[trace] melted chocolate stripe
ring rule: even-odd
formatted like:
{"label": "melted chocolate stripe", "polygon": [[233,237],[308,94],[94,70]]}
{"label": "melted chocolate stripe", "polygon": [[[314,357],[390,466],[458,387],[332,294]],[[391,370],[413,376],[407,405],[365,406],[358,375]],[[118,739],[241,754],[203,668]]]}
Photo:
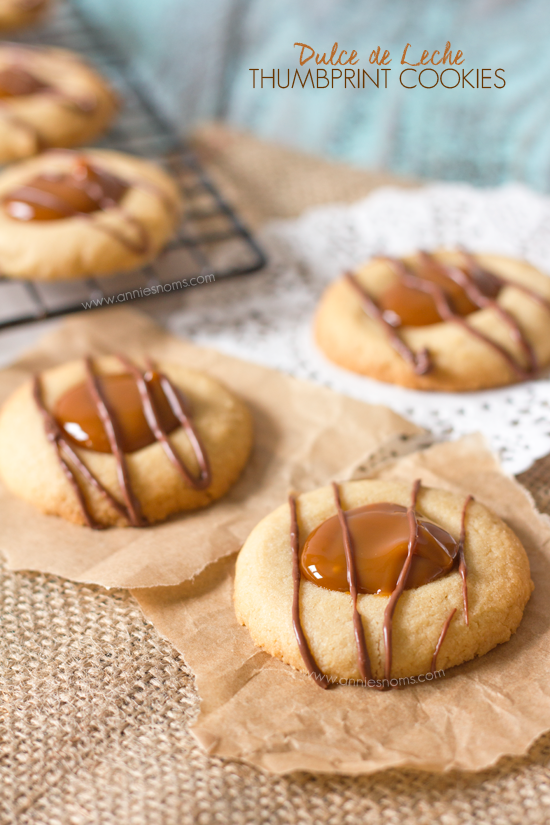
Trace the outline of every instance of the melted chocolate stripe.
{"label": "melted chocolate stripe", "polygon": [[60,448],[60,438],[58,428],[56,422],[47,410],[43,402],[41,385],[39,376],[35,376],[33,384],[33,394],[35,402],[43,418],[46,436],[55,449],[59,463],[76,496],[82,513],[88,526],[94,528],[97,526],[89,511],[82,491],[74,473],[62,455]]}
{"label": "melted chocolate stripe", "polygon": [[[115,202],[98,194],[96,185],[92,182],[81,187],[86,194],[98,207],[97,211],[109,209],[116,209],[129,226],[133,227],[138,236],[137,240],[129,238],[115,227],[95,220],[96,214],[80,211],[71,204],[60,197],[43,191],[32,186],[32,183],[25,184],[20,188],[26,192],[26,196],[30,201],[56,210],[64,214],[67,218],[78,217],[86,219],[97,229],[109,235],[135,255],[141,256],[149,251],[151,244],[149,233],[143,222]],[[75,155],[71,150],[54,150],[66,154]],[[166,206],[163,195],[157,192],[158,199]],[[137,185],[126,181],[122,182],[128,187]],[[23,121],[20,126],[25,127]],[[39,138],[37,132],[34,137]],[[44,149],[43,145],[37,147]],[[85,161],[85,156],[80,156]]]}
{"label": "melted chocolate stripe", "polygon": [[[46,94],[58,99],[62,105],[70,106],[77,109],[79,113],[88,116],[97,110],[97,98],[75,98],[58,88],[43,83],[36,77],[37,82],[43,86],[31,94]],[[17,128],[27,132],[35,140],[37,151],[42,151],[47,148],[48,144],[45,138],[34,125],[12,111],[9,99],[0,101],[0,109],[8,120]],[[15,52],[13,67],[21,66],[24,71],[29,61],[23,53]],[[43,0],[38,0],[37,5],[41,5]]]}
{"label": "melted chocolate stripe", "polygon": [[345,272],[344,277],[348,283],[358,295],[362,306],[367,315],[381,323],[393,347],[405,360],[411,364],[415,373],[421,375],[428,373],[433,367],[428,351],[424,349],[417,354],[408,346],[395,329],[388,321],[379,306],[363,287],[351,272]]}
{"label": "melted chocolate stripe", "polygon": [[152,195],[158,199],[163,205],[166,211],[171,215],[175,215],[178,210],[178,204],[172,200],[168,194],[158,185],[150,181],[142,179],[134,179],[127,182],[130,186]]}
{"label": "melted chocolate stripe", "polygon": [[382,258],[389,263],[405,285],[429,294],[433,297],[439,314],[443,320],[456,323],[497,352],[516,374],[523,379],[530,377],[531,373],[525,370],[505,348],[468,323],[464,318],[456,313],[442,287],[435,283],[424,279],[412,271],[400,260],[388,257]]}
{"label": "melted chocolate stripe", "polygon": [[368,682],[372,676],[370,660],[366,643],[362,619],[357,608],[357,597],[358,593],[357,572],[355,563],[353,543],[345,514],[342,508],[339,489],[336,482],[332,482],[335,502],[342,533],[346,560],[347,578],[350,590],[350,595],[352,600],[354,633],[356,642],[359,672],[364,682]]}
{"label": "melted chocolate stripe", "polygon": [[[32,58],[29,63],[29,56],[26,52],[28,47],[21,50],[14,50],[11,63],[2,70],[1,86],[16,98],[23,94],[24,96],[47,95],[58,99],[61,104],[77,109],[79,113],[88,116],[97,110],[98,99],[95,93],[89,90],[87,96],[76,97],[61,89],[57,86],[53,86],[49,80],[45,81],[38,76],[42,73],[39,66],[33,65]],[[16,76],[10,78],[10,72],[14,70],[23,73],[23,78]],[[22,81],[24,91],[20,92]],[[28,83],[25,88],[25,79]],[[41,4],[42,0],[38,0]]]}
{"label": "melted chocolate stripe", "polygon": [[97,110],[98,104],[98,98],[90,92],[87,97],[78,98],[68,94],[55,87],[51,87],[49,94],[60,101],[61,105],[85,116],[89,116]]}
{"label": "melted chocolate stripe", "polygon": [[[118,235],[118,239],[134,252],[137,255],[145,254],[151,247],[149,233],[143,222],[118,205],[117,207],[118,211],[124,218],[128,224],[134,227],[138,236],[138,240],[136,241],[125,238],[122,241],[122,235]],[[115,236],[112,226],[109,231]],[[107,227],[102,226],[103,230]]]}
{"label": "melted chocolate stripe", "polygon": [[444,623],[437,643],[434,652],[432,659],[431,666],[431,673],[435,675],[437,663],[437,657],[447,633],[451,622],[456,612],[456,607],[451,610]]}
{"label": "melted chocolate stripe", "polygon": [[463,506],[461,517],[461,526],[458,551],[459,563],[459,572],[462,579],[463,601],[464,616],[466,625],[469,625],[468,599],[467,582],[467,567],[464,554],[465,536],[466,531],[465,522],[468,507],[474,496],[468,495]]}
{"label": "melted chocolate stripe", "polygon": [[297,520],[296,499],[291,494],[288,499],[290,511],[290,534],[293,562],[293,594],[292,615],[293,627],[301,657],[310,675],[318,686],[325,690],[329,687],[326,677],[319,669],[311,652],[301,624],[299,595],[301,579],[299,545],[299,529]]}
{"label": "melted chocolate stripe", "polygon": [[[140,178],[125,179],[128,188],[135,188],[152,195],[162,202],[168,212],[175,214],[178,210],[178,203],[173,201],[161,186],[152,181]],[[82,157],[86,161],[86,157],[72,149],[61,147],[54,147],[49,150],[49,154],[54,154],[69,155],[73,157]]]}
{"label": "melted chocolate stripe", "polygon": [[[86,217],[92,224],[97,229],[109,235],[132,252],[134,254],[141,255],[148,251],[148,240],[144,244],[144,237],[146,233],[145,227],[137,219],[132,216],[132,223],[138,224],[143,232],[141,242],[136,243],[132,240],[128,238],[120,232],[114,227],[106,224],[102,224],[93,220],[92,216],[85,213],[79,213],[82,217]],[[128,213],[123,213],[126,219],[130,217]]]}
{"label": "melted chocolate stripe", "polygon": [[12,124],[15,128],[27,133],[33,140],[35,144],[36,151],[39,152],[43,151],[48,148],[48,144],[46,140],[36,128],[25,120],[11,111],[9,104],[2,100],[0,100],[0,111],[4,116],[5,119]]}
{"label": "melted chocolate stripe", "polygon": [[521,348],[528,363],[528,371],[533,374],[538,368],[537,357],[535,351],[515,318],[493,298],[487,296],[480,290],[472,276],[465,273],[459,268],[441,263],[428,253],[421,250],[419,253],[422,260],[429,265],[443,273],[446,277],[458,284],[474,304],[480,308],[489,308],[495,311],[509,328],[513,339]]}
{"label": "melted chocolate stripe", "polygon": [[129,521],[132,526],[144,526],[145,522],[141,513],[140,503],[134,492],[130,479],[125,456],[121,447],[121,441],[115,416],[110,412],[97,377],[94,372],[93,364],[91,358],[87,356],[85,363],[90,391],[107,436],[116,462],[118,479],[127,508]]}
{"label": "melted chocolate stripe", "polygon": [[[47,437],[55,446],[58,458],[78,498],[86,524],[95,529],[100,529],[103,525],[96,523],[92,517],[76,477],[60,451],[64,450],[82,474],[132,526],[145,526],[146,522],[143,518],[139,501],[133,490],[124,454],[121,448],[121,441],[116,418],[108,407],[90,358],[85,358],[89,388],[110,444],[117,467],[117,475],[126,506],[121,505],[101,483],[83,462],[66,439],[62,431],[43,403],[39,377],[35,378],[33,391],[36,404],[42,415]],[[168,377],[159,372],[161,385],[171,409],[188,436],[196,456],[200,470],[198,478],[193,477],[170,443],[161,425],[158,409],[141,372],[124,355],[118,355],[119,359],[135,378],[145,417],[157,441],[161,443],[170,460],[174,463],[191,487],[198,490],[206,489],[211,484],[211,473],[207,455],[187,409],[183,398]],[[154,365],[150,362],[152,370]]]}
{"label": "melted chocolate stripe", "polygon": [[[212,475],[207,453],[205,448],[192,420],[190,412],[187,408],[184,398],[178,389],[164,373],[158,372],[162,388],[173,412],[183,428],[193,448],[200,470],[199,478],[192,481],[196,489],[201,490],[209,487],[212,480]],[[153,369],[154,365],[150,362]]]}
{"label": "melted chocolate stripe", "polygon": [[[128,224],[132,226],[136,231],[139,239],[136,241],[129,238],[112,225],[96,222],[94,213],[82,212],[74,208],[71,204],[67,203],[57,196],[51,196],[47,193],[43,193],[39,190],[33,190],[31,186],[24,187],[35,192],[36,202],[40,203],[41,197],[45,206],[52,206],[59,211],[63,212],[69,217],[82,217],[92,223],[95,228],[108,234],[136,255],[146,254],[150,246],[149,235],[143,223],[137,218],[125,210],[119,205],[103,198],[94,196],[94,186],[87,186],[81,187],[92,201],[97,204],[98,210],[104,210],[108,208],[116,209]],[[49,197],[50,204],[46,203]]]}
{"label": "melted chocolate stripe", "polygon": [[513,280],[504,277],[495,273],[486,271],[466,249],[460,247],[459,250],[470,273],[474,278],[476,273],[481,276],[488,275],[496,281],[501,287],[508,286],[514,288],[522,292],[531,298],[550,313],[550,300],[541,295],[528,287]]}
{"label": "melted chocolate stripe", "polygon": [[413,485],[410,505],[407,511],[409,526],[409,539],[407,555],[394,589],[390,596],[384,612],[383,632],[385,652],[384,678],[389,681],[391,677],[392,655],[392,645],[393,615],[399,599],[404,591],[418,541],[418,526],[415,509],[421,482],[418,478]]}
{"label": "melted chocolate stripe", "polygon": [[[107,195],[105,195],[100,186],[96,181],[88,181],[84,180],[79,182],[78,189],[82,190],[92,202],[96,205],[97,209],[101,209],[116,206],[117,201]],[[83,213],[70,204],[69,207],[74,214],[83,214],[90,215],[87,212]],[[65,201],[58,197],[58,202],[65,204]],[[104,178],[108,179],[108,173],[103,172]]]}
{"label": "melted chocolate stripe", "polygon": [[[191,442],[200,468],[198,478],[194,478],[169,440],[166,432],[161,425],[160,415],[155,403],[154,397],[145,380],[143,373],[127,358],[119,353],[118,358],[134,377],[139,393],[145,418],[156,440],[160,443],[169,459],[190,486],[198,491],[210,485],[211,479],[204,451],[192,424],[183,411],[181,403],[178,410],[174,409],[171,395],[177,397],[175,390],[164,375],[160,376],[162,388],[170,406],[186,432],[192,431],[194,436]],[[166,384],[170,389],[170,396],[166,392]],[[185,424],[181,422],[182,414],[185,420]]]}
{"label": "melted chocolate stripe", "polygon": [[59,442],[55,440],[55,444],[58,458],[61,466],[77,497],[79,505],[88,526],[93,529],[97,529],[99,526],[97,522],[93,519],[90,513],[82,490],[75,475],[67,462],[62,455]]}
{"label": "melted chocolate stripe", "polygon": [[[140,242],[136,243],[120,235],[113,228],[100,225],[96,225],[109,232],[132,251],[138,255],[145,254],[151,246],[149,234],[145,226],[141,221],[118,205],[119,211],[125,218],[129,224],[133,225],[140,237]],[[172,215],[176,214],[177,206],[169,197],[160,186],[150,181],[142,179],[125,180],[128,187],[138,189],[154,196],[157,200],[161,202],[166,211]]]}
{"label": "melted chocolate stripe", "polygon": [[[63,437],[60,432],[59,446],[66,451],[75,465],[86,479],[100,492],[120,515],[127,519],[127,512],[124,506],[119,503],[90,470],[82,461],[69,443]],[[99,529],[103,525],[97,525]]]}
{"label": "melted chocolate stripe", "polygon": [[65,450],[75,465],[82,473],[121,515],[126,516],[126,512],[116,500],[83,463],[65,439],[56,421],[47,409],[43,401],[42,388],[39,376],[35,376],[33,383],[33,396],[38,409],[43,418],[46,436],[55,448],[57,457],[63,470],[76,495],[84,518],[88,526],[94,529],[101,529],[102,525],[96,522],[93,518],[77,479],[70,466],[62,455],[61,450]]}
{"label": "melted chocolate stripe", "polygon": [[[393,616],[399,599],[404,591],[418,543],[418,523],[416,513],[416,508],[421,482],[418,478],[413,485],[410,504],[407,510],[409,525],[409,538],[407,555],[395,587],[390,596],[384,612],[383,632],[385,650],[384,681],[391,682]],[[344,510],[342,508],[338,484],[332,482],[334,497],[343,536],[348,582],[352,599],[354,630],[358,654],[359,669],[364,682],[371,680],[371,670],[361,617],[356,608],[357,590],[357,574],[355,563],[353,545]],[[292,611],[293,625],[300,653],[309,673],[322,688],[327,688],[327,677],[319,671],[304,634],[300,620],[299,595],[301,578],[299,544],[299,531],[297,520],[295,496],[289,495],[289,503],[291,520],[290,535],[293,558],[293,604]],[[462,578],[465,621],[468,626],[467,570],[464,558],[465,524],[467,509],[473,498],[470,494],[466,499],[461,513],[461,525],[458,554],[459,560],[459,571]],[[431,662],[431,673],[435,674],[438,655],[456,611],[454,607],[444,622]]]}

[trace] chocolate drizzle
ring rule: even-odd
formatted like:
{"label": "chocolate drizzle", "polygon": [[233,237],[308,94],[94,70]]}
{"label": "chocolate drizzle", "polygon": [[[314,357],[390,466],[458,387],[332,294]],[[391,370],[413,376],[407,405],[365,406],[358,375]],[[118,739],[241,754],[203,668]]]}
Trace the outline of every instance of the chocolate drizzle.
{"label": "chocolate drizzle", "polygon": [[35,142],[37,152],[46,149],[48,144],[45,138],[38,128],[23,117],[12,110],[11,101],[20,97],[49,96],[59,101],[62,105],[77,111],[84,116],[90,116],[97,110],[98,102],[97,97],[91,92],[84,96],[78,97],[68,94],[56,86],[44,81],[27,68],[28,60],[27,50],[32,48],[36,51],[38,47],[30,47],[18,48],[13,45],[13,62],[0,71],[0,109],[5,117],[9,121],[17,128],[27,132]]}
{"label": "chocolate drizzle", "polygon": [[434,676],[437,668],[437,657],[439,653],[441,647],[446,636],[451,622],[456,612],[456,607],[451,610],[444,623],[438,640],[436,645],[432,659],[430,671]]}
{"label": "chocolate drizzle", "polygon": [[[496,299],[502,287],[510,286],[524,293],[550,312],[550,301],[531,289],[487,270],[480,266],[473,256],[465,250],[460,249],[464,268],[441,263],[424,250],[419,252],[423,265],[433,267],[448,279],[459,285],[469,300],[479,309],[486,308],[494,310],[509,329],[512,340],[520,347],[526,366],[497,342],[473,326],[455,310],[452,299],[441,285],[414,271],[401,260],[385,256],[380,258],[389,264],[405,287],[431,295],[441,320],[458,324],[470,334],[498,353],[520,379],[532,378],[537,372],[539,367],[535,350],[514,316],[498,303]],[[401,324],[399,316],[392,312],[384,312],[352,273],[346,271],[344,278],[358,296],[362,306],[367,315],[382,324],[392,346],[412,367],[416,374],[423,375],[431,371],[434,366],[430,353],[425,348],[416,354],[403,340],[398,331]]]}
{"label": "chocolate drizzle", "polygon": [[[162,189],[149,181],[127,181],[101,167],[90,162],[83,156],[75,156],[74,166],[67,172],[43,173],[3,197],[4,208],[11,219],[23,221],[43,221],[78,217],[91,221],[95,228],[109,235],[135,255],[140,256],[148,253],[151,247],[151,239],[144,223],[123,207],[121,202],[128,190],[133,188],[142,190],[160,201],[167,212],[173,215],[177,208]],[[98,213],[116,209],[134,231],[134,239],[111,224],[94,220]],[[70,150],[54,150],[59,153],[74,155]]]}
{"label": "chocolate drizzle", "polygon": [[498,287],[510,286],[522,292],[537,303],[544,309],[550,312],[550,301],[537,292],[522,284],[491,272],[482,268],[473,255],[461,246],[459,250],[471,277],[479,284],[486,283],[489,277],[500,286]]}
{"label": "chocolate drizzle", "polygon": [[397,259],[385,258],[399,276],[405,285],[430,294],[433,298],[441,318],[446,321],[456,323],[478,339],[497,352],[520,378],[524,379],[530,376],[529,371],[525,370],[507,350],[498,343],[467,322],[464,318],[456,313],[449,298],[441,286],[423,278],[410,270],[403,262]]}
{"label": "chocolate drizzle", "polygon": [[140,220],[118,205],[118,210],[128,224],[134,227],[138,237],[136,241],[126,236],[113,227],[105,224],[94,222],[94,226],[112,237],[122,245],[127,247],[132,253],[139,256],[147,253],[150,248],[150,239],[146,228]]}
{"label": "chocolate drizzle", "polygon": [[68,442],[56,421],[44,404],[40,378],[37,374],[33,381],[33,397],[43,419],[47,438],[54,447],[60,464],[76,496],[87,525],[94,529],[101,529],[102,525],[94,520],[76,476],[62,453],[63,450],[81,473],[102,495],[120,515],[126,517],[126,511],[101,483],[83,462]]}
{"label": "chocolate drizzle", "polygon": [[[479,308],[489,308],[494,310],[509,328],[512,339],[519,345],[528,364],[528,369],[523,371],[526,377],[530,374],[536,372],[538,368],[536,353],[520,327],[516,319],[503,307],[495,299],[500,290],[501,286],[491,273],[486,273],[476,280],[470,268],[468,274],[457,267],[442,264],[426,252],[421,250],[419,254],[421,259],[426,265],[434,267],[460,286],[472,302]],[[463,326],[468,326],[466,321],[462,321]],[[493,343],[487,337],[487,342]]]}
{"label": "chocolate drizzle", "polygon": [[120,202],[128,189],[128,184],[122,179],[79,158],[70,173],[43,174],[29,181],[4,197],[4,208],[12,219],[24,221],[39,221],[63,219],[77,217],[89,220],[99,212],[116,208],[134,229],[137,235],[136,240],[130,238],[111,225],[94,221],[93,226],[114,238],[136,255],[143,255],[149,248],[150,244],[148,234],[142,222],[121,207]]}
{"label": "chocolate drizzle", "polygon": [[387,319],[386,315],[358,281],[356,277],[350,272],[344,272],[344,278],[357,294],[363,308],[367,315],[381,323],[394,349],[410,364],[416,374],[423,375],[429,372],[433,366],[427,349],[423,349],[417,353],[412,350],[400,336],[391,322]]}
{"label": "chocolate drizzle", "polygon": [[[66,456],[84,478],[103,495],[119,514],[125,518],[131,526],[142,527],[148,524],[142,513],[139,500],[133,488],[125,454],[121,446],[121,436],[115,412],[111,410],[101,386],[100,377],[96,374],[92,359],[87,356],[85,363],[88,387],[109,442],[116,463],[118,480],[124,501],[124,506],[114,498],[84,463],[70,443],[54,417],[44,405],[40,377],[36,375],[33,385],[33,397],[43,419],[47,438],[54,445],[59,462],[77,497],[86,524],[95,530],[104,527],[94,519],[75,473],[67,461]],[[199,468],[198,476],[194,477],[170,442],[161,422],[155,399],[148,386],[143,373],[125,355],[118,355],[119,359],[136,381],[144,415],[155,439],[159,443],[188,486],[196,490],[203,490],[210,486],[212,478],[208,457],[181,392],[165,374],[158,372],[160,383],[166,399],[173,413],[186,433],[196,458]],[[154,364],[149,359],[147,368],[154,370]]]}
{"label": "chocolate drizzle", "polygon": [[0,99],[0,111],[13,126],[23,132],[25,132],[34,143],[35,152],[37,153],[46,150],[48,146],[44,138],[35,126],[16,114],[5,100]]}
{"label": "chocolate drizzle", "polygon": [[357,608],[357,597],[358,593],[357,572],[355,562],[353,543],[346,517],[341,505],[340,492],[337,484],[332,482],[334,497],[342,533],[345,553],[347,577],[352,601],[354,633],[356,642],[359,671],[363,680],[367,682],[372,676],[371,669],[362,620]]}
{"label": "chocolate drizzle", "polygon": [[[353,623],[358,659],[358,668],[364,684],[377,689],[387,689],[383,683],[373,680],[362,620],[357,608],[357,574],[353,542],[341,501],[338,485],[334,481],[332,485],[337,513],[342,532],[346,562],[346,570],[353,610]],[[406,511],[409,524],[409,538],[406,558],[394,589],[390,595],[384,612],[383,627],[384,653],[384,682],[391,688],[392,645],[393,618],[397,604],[405,588],[418,542],[418,524],[416,508],[421,482],[418,478],[413,484],[410,504]],[[306,638],[301,624],[299,599],[301,579],[300,562],[300,545],[295,496],[290,495],[288,500],[290,511],[290,540],[292,552],[293,589],[292,620],[300,654],[309,674],[321,688],[328,688],[328,677],[319,670]],[[465,624],[469,625],[467,585],[467,569],[464,557],[465,532],[465,521],[468,507],[473,498],[470,494],[466,499],[462,509],[458,557],[459,561],[459,570],[462,580]],[[455,607],[446,619],[436,645],[431,664],[431,673],[435,672],[437,657],[455,612]]]}
{"label": "chocolate drizzle", "polygon": [[128,190],[128,184],[117,176],[82,159],[76,160],[69,172],[46,172],[28,181],[6,195],[3,200],[5,209],[11,217],[24,222],[38,222],[85,216],[117,206]]}
{"label": "chocolate drizzle", "polygon": [[458,554],[459,560],[459,572],[462,579],[463,601],[464,618],[466,625],[469,625],[468,597],[467,584],[467,567],[464,554],[465,536],[465,527],[466,515],[468,507],[473,498],[471,495],[468,495],[464,504],[461,517],[461,529],[460,533]]}
{"label": "chocolate drizzle", "polygon": [[0,70],[0,98],[8,98],[25,97],[49,90],[50,86],[38,78],[17,62]]}
{"label": "chocolate drizzle", "polygon": [[[170,442],[167,433],[162,426],[161,419],[155,406],[154,396],[146,381],[142,372],[124,355],[119,355],[119,359],[133,376],[139,391],[146,420],[157,441],[161,444],[167,456],[188,485],[197,490],[204,490],[211,484],[211,474],[208,460],[205,449],[188,413],[184,408],[180,394],[167,376],[160,374],[161,385],[172,411],[185,431],[193,447],[199,468],[199,474],[197,478],[193,477],[183,461]],[[154,366],[150,360],[148,364],[150,369],[154,371]]]}
{"label": "chocolate drizzle", "polygon": [[383,633],[385,654],[384,673],[384,678],[390,680],[391,676],[392,656],[392,643],[393,617],[397,603],[405,588],[408,575],[418,540],[418,527],[415,510],[421,482],[417,479],[413,484],[410,507],[406,510],[409,523],[409,539],[407,556],[395,587],[390,596],[384,612]]}
{"label": "chocolate drizzle", "polygon": [[301,576],[299,558],[299,529],[297,520],[296,499],[291,494],[288,499],[290,511],[290,537],[292,553],[293,588],[292,618],[294,631],[301,656],[309,674],[322,689],[327,689],[328,681],[317,665],[310,649],[302,627],[300,615],[300,592]]}
{"label": "chocolate drizzle", "polygon": [[135,494],[131,483],[125,455],[121,447],[121,437],[115,415],[110,410],[94,369],[92,359],[87,356],[85,363],[89,388],[109,441],[113,455],[116,461],[118,480],[126,504],[128,520],[132,526],[139,527],[145,524],[141,511],[140,504]]}
{"label": "chocolate drizzle", "polygon": [[17,53],[15,59],[12,64],[0,70],[0,101],[5,102],[18,98],[39,95],[48,95],[57,99],[63,104],[77,110],[84,115],[89,115],[97,109],[97,98],[90,93],[85,97],[75,97],[67,94],[57,87],[52,86],[49,82],[45,82],[28,70],[21,58],[21,53]]}

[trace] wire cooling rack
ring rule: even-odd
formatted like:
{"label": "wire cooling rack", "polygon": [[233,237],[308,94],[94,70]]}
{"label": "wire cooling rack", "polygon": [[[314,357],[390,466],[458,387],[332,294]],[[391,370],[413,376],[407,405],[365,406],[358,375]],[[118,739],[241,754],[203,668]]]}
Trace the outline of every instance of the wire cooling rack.
{"label": "wire cooling rack", "polygon": [[159,111],[132,71],[118,55],[115,48],[72,3],[60,3],[56,12],[44,25],[11,39],[22,44],[58,46],[78,52],[106,76],[121,98],[122,108],[111,130],[93,145],[146,157],[162,165],[179,183],[186,207],[182,221],[174,237],[155,262],[140,269],[107,277],[43,283],[0,278],[0,329],[124,301],[131,295],[132,300],[173,291],[183,292],[187,286],[195,286],[235,275],[251,273],[265,265],[266,258],[261,248],[232,207],[226,202],[190,150]]}

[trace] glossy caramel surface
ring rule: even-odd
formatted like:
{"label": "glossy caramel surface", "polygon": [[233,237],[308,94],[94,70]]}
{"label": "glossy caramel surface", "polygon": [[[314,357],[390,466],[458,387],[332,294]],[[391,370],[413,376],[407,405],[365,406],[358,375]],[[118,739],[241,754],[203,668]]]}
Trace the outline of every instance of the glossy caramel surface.
{"label": "glossy caramel surface", "polygon": [[[377,503],[349,510],[345,514],[351,536],[358,581],[358,588],[361,593],[389,595],[394,589],[407,555],[409,536],[409,525],[406,508],[392,503]],[[301,571],[304,578],[327,589],[348,592],[345,552],[341,528],[337,514],[324,522],[307,537],[301,555]],[[443,528],[417,516],[419,525],[417,546],[407,581],[406,589],[413,589],[438,578],[451,570],[458,550],[458,543]]]}
{"label": "glossy caramel surface", "polygon": [[[388,311],[396,316],[402,326],[424,326],[441,322],[443,319],[438,311],[434,298],[429,294],[405,284],[399,279],[386,289],[378,299],[378,304],[382,311]],[[441,286],[448,297],[455,312],[462,316],[466,316],[477,309],[476,305],[470,301],[462,287],[444,274],[436,265],[423,264],[416,267],[414,271],[423,279],[433,282]]]}
{"label": "glossy caramel surface", "polygon": [[[120,437],[123,453],[134,452],[153,443],[155,439],[145,417],[139,392],[135,379],[128,373],[98,377],[109,410],[115,419]],[[83,382],[68,390],[55,404],[53,415],[70,442],[74,445],[105,453],[112,453],[110,444],[96,407],[87,382]],[[152,393],[155,403],[155,407],[165,432],[170,432],[179,426],[179,421],[173,413],[160,384],[158,374],[147,372],[145,379]]]}
{"label": "glossy caramel surface", "polygon": [[39,175],[5,196],[3,202],[6,213],[13,219],[24,222],[55,220],[91,213],[114,206],[119,202],[128,188],[126,183],[105,170],[94,166],[82,160],[78,160],[68,172],[45,174]]}

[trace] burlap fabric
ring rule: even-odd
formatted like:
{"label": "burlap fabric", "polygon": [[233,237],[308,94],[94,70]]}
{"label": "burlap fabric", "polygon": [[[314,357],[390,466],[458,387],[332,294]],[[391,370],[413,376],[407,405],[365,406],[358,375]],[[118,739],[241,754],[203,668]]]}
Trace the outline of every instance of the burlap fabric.
{"label": "burlap fabric", "polygon": [[[280,778],[268,776],[246,766],[205,756],[193,742],[186,727],[197,711],[198,703],[192,675],[180,657],[143,619],[133,599],[125,592],[109,592],[42,575],[6,573],[2,568],[0,592],[0,686],[1,692],[0,749],[0,820],[1,824],[80,825],[158,825],[181,823],[373,823],[417,825],[434,822],[455,825],[466,823],[547,823],[550,819],[550,735],[543,737],[524,759],[507,759],[493,769],[476,775],[455,773],[443,777],[408,771],[394,771],[363,778],[301,776]],[[206,148],[218,179],[237,192],[239,170],[243,163],[243,144],[234,136],[224,143],[220,130],[213,130],[220,147],[213,154],[211,140]],[[530,489],[540,507],[550,513],[550,457],[539,462],[519,479]],[[270,149],[255,144],[254,164],[268,173]],[[324,180],[328,191],[333,170],[327,165]],[[299,165],[297,157],[288,152],[287,163]],[[360,197],[372,183],[366,175]],[[324,164],[314,161],[316,177]]]}
{"label": "burlap fabric", "polygon": [[193,146],[224,193],[239,210],[250,226],[257,228],[272,218],[294,218],[311,206],[335,202],[350,203],[364,197],[375,188],[385,185],[414,186],[414,182],[382,172],[357,169],[342,163],[330,162],[320,158],[303,154],[280,146],[262,142],[249,135],[237,133],[217,124],[209,124],[196,131],[192,139]]}

